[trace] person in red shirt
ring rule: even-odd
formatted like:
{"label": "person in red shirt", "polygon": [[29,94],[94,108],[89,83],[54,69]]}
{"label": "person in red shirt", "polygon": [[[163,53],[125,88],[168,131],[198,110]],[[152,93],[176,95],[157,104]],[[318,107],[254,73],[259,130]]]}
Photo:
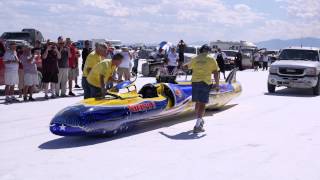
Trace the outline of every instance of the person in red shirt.
{"label": "person in red shirt", "polygon": [[77,55],[77,51],[76,47],[72,45],[72,42],[70,38],[66,38],[66,43],[67,45],[70,49],[71,56],[69,58],[69,69],[68,73],[69,81],[69,96],[74,96],[76,95],[72,92],[73,82],[77,77],[78,69]]}

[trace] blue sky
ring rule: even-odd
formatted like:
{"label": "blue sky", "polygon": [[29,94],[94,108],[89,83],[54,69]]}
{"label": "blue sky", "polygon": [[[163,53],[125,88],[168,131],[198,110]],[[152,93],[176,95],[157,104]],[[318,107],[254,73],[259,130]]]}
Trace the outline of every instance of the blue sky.
{"label": "blue sky", "polygon": [[60,35],[66,37],[70,37],[75,40],[82,39],[102,38],[119,39],[125,42],[158,42],[162,40],[166,40],[175,42],[182,38],[188,42],[215,40],[247,40],[255,42],[276,38],[284,39],[306,37],[320,37],[320,0],[223,0],[163,0],[74,0],[70,1],[62,0],[10,0],[8,1],[0,1],[0,5],[2,9],[0,12],[0,28],[1,32],[8,31],[20,30],[25,27],[31,27],[41,30],[46,37],[54,40]]}

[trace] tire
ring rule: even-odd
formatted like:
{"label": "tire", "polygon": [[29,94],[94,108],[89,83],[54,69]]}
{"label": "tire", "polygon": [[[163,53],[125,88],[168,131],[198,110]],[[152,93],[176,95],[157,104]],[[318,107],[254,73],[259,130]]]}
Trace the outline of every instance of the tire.
{"label": "tire", "polygon": [[269,83],[268,84],[268,92],[271,93],[275,93],[276,87],[276,86]]}
{"label": "tire", "polygon": [[320,95],[320,77],[318,77],[318,81],[316,86],[312,88],[313,90],[313,95],[318,96]]}

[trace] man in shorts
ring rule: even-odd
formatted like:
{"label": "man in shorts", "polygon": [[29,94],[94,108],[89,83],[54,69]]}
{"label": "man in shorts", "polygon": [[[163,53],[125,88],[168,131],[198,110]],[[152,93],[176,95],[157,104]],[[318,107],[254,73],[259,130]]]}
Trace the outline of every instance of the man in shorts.
{"label": "man in shorts", "polygon": [[19,64],[20,60],[19,60],[17,55],[16,48],[17,48],[15,42],[11,42],[9,45],[9,48],[5,53],[3,57],[3,61],[5,66],[5,91],[5,97],[6,95],[5,102],[8,103],[17,101],[19,100],[15,98],[14,93],[14,86],[18,84],[19,82],[19,73],[18,75]]}
{"label": "man in shorts", "polygon": [[56,94],[55,89],[56,91],[56,85],[58,82],[58,77],[59,71],[58,64],[58,60],[61,59],[61,54],[57,46],[54,42],[49,41],[49,43],[47,44],[45,52],[43,53],[42,66],[42,74],[43,76],[42,81],[44,85],[45,93],[45,99],[49,99],[48,93],[49,83],[51,87],[51,91],[52,95],[51,98],[53,98],[53,99],[57,97]]}
{"label": "man in shorts", "polygon": [[195,102],[195,112],[197,117],[197,121],[194,129],[194,133],[204,132],[204,122],[203,118],[205,111],[205,107],[209,100],[209,94],[211,90],[212,86],[212,82],[211,75],[214,74],[215,84],[215,88],[219,90],[219,68],[215,59],[211,57],[208,53],[210,52],[210,47],[207,45],[203,45],[200,49],[200,54],[190,60],[192,61],[186,65],[190,70],[191,68],[193,73],[192,76],[192,101]]}
{"label": "man in shorts", "polygon": [[73,82],[77,77],[77,71],[78,67],[77,60],[77,54],[76,56],[77,51],[76,47],[72,45],[72,42],[70,38],[66,38],[66,44],[69,49],[70,49],[69,64],[68,76],[69,80],[69,96],[75,96],[75,95],[72,91],[73,86]]}

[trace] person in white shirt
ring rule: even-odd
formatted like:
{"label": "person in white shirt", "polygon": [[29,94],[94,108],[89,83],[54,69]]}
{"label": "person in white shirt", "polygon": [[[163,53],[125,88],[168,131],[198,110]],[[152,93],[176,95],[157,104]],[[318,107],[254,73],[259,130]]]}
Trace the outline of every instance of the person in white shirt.
{"label": "person in white shirt", "polygon": [[176,52],[176,49],[173,47],[172,47],[169,52],[168,55],[168,63],[167,70],[168,68],[168,73],[172,75],[178,64],[177,63],[178,56]]}
{"label": "person in white shirt", "polygon": [[14,96],[14,86],[18,84],[19,82],[19,76],[18,72],[19,66],[19,61],[20,61],[17,56],[16,47],[16,45],[13,41],[11,44],[10,42],[9,48],[5,53],[3,59],[3,60],[5,67],[5,93],[6,99],[4,100],[8,103],[9,103],[13,101],[18,101]]}
{"label": "person in white shirt", "polygon": [[263,70],[268,70],[268,68],[269,56],[265,55],[267,54],[262,54],[263,68]]}
{"label": "person in white shirt", "polygon": [[124,79],[125,81],[130,80],[131,74],[130,76],[130,71],[132,55],[130,53],[128,48],[123,46],[122,51],[120,54],[124,57],[121,64],[119,66],[117,72],[119,81],[120,80]]}
{"label": "person in white shirt", "polygon": [[260,57],[261,59],[260,52],[259,54],[258,52],[254,54],[254,71],[258,71],[260,63]]}

